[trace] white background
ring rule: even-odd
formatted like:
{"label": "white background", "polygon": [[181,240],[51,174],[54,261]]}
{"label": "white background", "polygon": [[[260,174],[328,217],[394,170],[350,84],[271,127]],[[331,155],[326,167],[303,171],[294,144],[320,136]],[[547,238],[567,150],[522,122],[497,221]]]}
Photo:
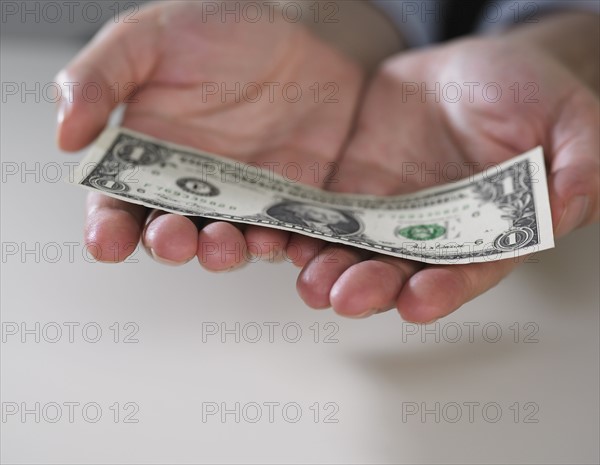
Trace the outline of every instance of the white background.
{"label": "white background", "polygon": [[[3,406],[47,407],[37,424],[34,415],[9,415],[2,421],[1,463],[475,463],[598,463],[599,423],[599,253],[597,225],[581,230],[520,268],[496,288],[431,328],[431,335],[403,322],[394,311],[362,321],[344,320],[330,311],[309,311],[294,292],[297,270],[290,264],[257,264],[231,274],[208,274],[194,261],[178,269],[158,265],[139,250],[127,264],[113,265],[87,263],[81,243],[85,191],[55,180],[57,166],[68,175],[68,163],[82,157],[60,153],[55,146],[55,104],[28,98],[3,95],[0,138],[3,176],[1,196],[2,234],[1,316],[3,324],[47,325],[49,339],[53,323],[63,326],[63,337],[56,343],[7,335],[1,347],[1,394]],[[2,37],[2,81],[44,86],[80,47],[78,42]],[[232,415],[202,417],[203,405],[213,402],[232,408],[254,402],[263,406],[261,421],[250,423],[257,410],[241,411],[239,424]],[[203,339],[203,324],[224,322],[230,328],[249,324],[237,344],[231,334],[223,344],[218,335]],[[138,328],[137,343],[114,342],[115,332],[108,327],[117,322],[122,340],[127,322]],[[86,322],[101,326],[103,333],[98,343],[85,342],[81,329]],[[84,417],[80,407],[93,401],[102,408],[102,418],[92,424],[93,409]],[[280,407],[287,403],[298,403],[303,414],[298,422],[292,423],[293,408],[285,418]],[[402,416],[411,407],[434,409],[438,402],[440,414]],[[137,404],[136,423],[123,422],[126,402]],[[40,175],[7,175],[15,163]],[[56,412],[49,407],[53,401],[63,405],[63,418],[51,424]],[[335,423],[324,422],[328,402],[336,406]],[[263,327],[263,336],[254,344],[243,339],[254,337],[253,323]],[[65,402],[80,402],[71,424]],[[77,323],[73,342],[69,342],[65,322]],[[271,424],[265,402],[279,402]],[[285,340],[299,326],[303,334],[296,344]],[[270,343],[265,322],[279,323]],[[110,406],[120,402],[120,418],[116,424]],[[335,331],[335,343],[324,343],[324,336]],[[475,402],[473,422],[469,421],[469,402]],[[462,418],[454,423],[457,412],[454,402],[462,408]],[[37,242],[39,252],[21,256],[24,248],[35,250]],[[502,417],[494,423],[495,407],[501,408]],[[497,342],[492,342],[497,327],[503,331]],[[315,402],[319,403],[320,418],[315,423]],[[534,423],[526,423],[524,416],[533,412]],[[71,261],[67,242],[74,242]],[[7,254],[16,243],[18,254]],[[535,342],[523,342],[528,333]],[[281,333],[286,322],[290,332]]]}

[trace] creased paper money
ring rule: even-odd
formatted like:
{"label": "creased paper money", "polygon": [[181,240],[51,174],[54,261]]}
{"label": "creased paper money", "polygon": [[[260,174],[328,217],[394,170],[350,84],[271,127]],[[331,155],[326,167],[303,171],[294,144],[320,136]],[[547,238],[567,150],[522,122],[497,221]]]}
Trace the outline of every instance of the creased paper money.
{"label": "creased paper money", "polygon": [[73,183],[125,201],[184,215],[204,217],[286,230],[379,253],[428,263],[453,264],[491,261],[520,256],[553,247],[554,243],[542,147],[538,147],[470,178],[405,195],[385,197],[334,193],[314,188],[230,159],[156,139],[124,128],[109,128],[96,140],[89,153],[76,170]]}

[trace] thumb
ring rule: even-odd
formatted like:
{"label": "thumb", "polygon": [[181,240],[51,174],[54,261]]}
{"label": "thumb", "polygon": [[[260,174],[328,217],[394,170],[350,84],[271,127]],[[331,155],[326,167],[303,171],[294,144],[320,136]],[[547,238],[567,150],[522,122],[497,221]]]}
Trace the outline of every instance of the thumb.
{"label": "thumb", "polygon": [[62,150],[71,151],[79,150],[93,141],[105,126],[112,110],[120,103],[126,102],[133,92],[147,80],[158,59],[158,44],[160,28],[158,20],[158,8],[150,8],[140,12],[136,22],[107,23],[84,49],[57,75],[56,80],[62,90],[58,111],[57,143]]}
{"label": "thumb", "polygon": [[583,165],[565,167],[551,174],[549,181],[550,198],[554,229],[556,237],[562,237],[576,229],[599,220],[599,190],[600,178],[598,162],[591,162]]}
{"label": "thumb", "polygon": [[557,237],[564,236],[577,228],[598,221],[600,216],[600,137],[598,130],[600,123],[600,103],[597,97],[586,89],[568,103],[565,107],[553,131],[551,146],[559,148],[551,154],[552,164],[549,179],[549,190],[554,229]]}

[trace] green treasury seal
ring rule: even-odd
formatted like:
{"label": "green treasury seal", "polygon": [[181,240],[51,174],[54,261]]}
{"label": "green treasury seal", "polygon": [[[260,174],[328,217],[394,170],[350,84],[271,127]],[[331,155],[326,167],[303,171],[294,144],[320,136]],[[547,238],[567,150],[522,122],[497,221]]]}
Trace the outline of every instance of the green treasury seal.
{"label": "green treasury seal", "polygon": [[416,225],[403,228],[396,228],[396,234],[407,238],[413,240],[430,240],[435,239],[445,234],[446,230],[443,226],[435,224],[430,225]]}

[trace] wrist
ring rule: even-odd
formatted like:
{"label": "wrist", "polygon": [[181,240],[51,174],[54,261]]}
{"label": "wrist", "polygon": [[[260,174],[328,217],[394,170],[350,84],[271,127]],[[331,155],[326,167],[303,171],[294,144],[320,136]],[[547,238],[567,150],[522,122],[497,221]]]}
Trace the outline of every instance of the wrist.
{"label": "wrist", "polygon": [[294,8],[289,8],[296,14],[296,8],[301,7],[301,22],[315,35],[358,63],[367,71],[373,71],[381,61],[405,48],[404,40],[390,21],[376,8],[369,2],[351,0],[309,0],[291,1],[286,0],[280,3],[279,7],[285,10],[287,3],[294,3]]}
{"label": "wrist", "polygon": [[563,65],[596,93],[600,93],[600,21],[598,15],[591,13],[578,13],[564,13],[548,16],[538,23],[517,26],[504,33],[500,37],[519,46],[535,48],[550,56]]}

